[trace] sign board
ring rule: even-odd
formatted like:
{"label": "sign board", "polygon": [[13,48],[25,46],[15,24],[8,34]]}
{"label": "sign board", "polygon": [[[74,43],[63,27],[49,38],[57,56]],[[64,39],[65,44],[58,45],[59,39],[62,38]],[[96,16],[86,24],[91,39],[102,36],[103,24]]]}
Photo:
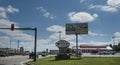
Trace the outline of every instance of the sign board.
{"label": "sign board", "polygon": [[68,23],[70,24],[66,24],[66,34],[88,34],[88,23]]}
{"label": "sign board", "polygon": [[64,40],[59,40],[59,41],[55,43],[57,47],[62,48],[64,48],[69,47],[70,43],[68,41]]}

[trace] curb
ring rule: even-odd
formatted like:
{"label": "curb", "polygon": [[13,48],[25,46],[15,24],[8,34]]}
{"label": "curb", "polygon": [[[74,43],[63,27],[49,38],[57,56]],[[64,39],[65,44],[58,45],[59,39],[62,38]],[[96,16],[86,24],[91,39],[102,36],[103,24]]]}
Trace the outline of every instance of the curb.
{"label": "curb", "polygon": [[30,65],[26,63],[28,62],[31,61],[32,61],[34,60],[30,59],[28,60],[23,61],[19,64],[24,65]]}

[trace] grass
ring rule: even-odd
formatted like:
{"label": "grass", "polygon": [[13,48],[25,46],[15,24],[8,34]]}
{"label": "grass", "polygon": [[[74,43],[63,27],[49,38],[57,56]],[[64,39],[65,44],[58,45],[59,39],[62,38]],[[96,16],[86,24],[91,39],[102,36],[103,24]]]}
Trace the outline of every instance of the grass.
{"label": "grass", "polygon": [[120,65],[120,57],[85,57],[81,59],[79,59],[79,60],[74,57],[73,57],[69,60],[60,60],[56,61],[55,58],[56,57],[50,57],[46,58],[39,59],[35,62],[29,62],[30,64],[37,65]]}

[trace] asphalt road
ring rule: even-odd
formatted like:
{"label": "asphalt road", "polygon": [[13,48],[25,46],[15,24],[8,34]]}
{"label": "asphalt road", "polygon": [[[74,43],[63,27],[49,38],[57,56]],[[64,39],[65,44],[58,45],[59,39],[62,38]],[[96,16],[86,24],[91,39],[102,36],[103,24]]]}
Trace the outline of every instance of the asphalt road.
{"label": "asphalt road", "polygon": [[20,63],[23,61],[28,60],[29,57],[27,56],[10,56],[8,57],[0,57],[0,65],[22,65]]}
{"label": "asphalt road", "polygon": [[[20,55],[22,56],[17,55],[15,56],[4,57],[0,57],[0,65],[21,65],[25,62],[28,61],[32,61],[34,59],[29,59],[29,55],[25,56]],[[50,55],[43,57],[40,55],[39,54],[39,58],[45,58],[46,57],[53,56],[55,55]]]}

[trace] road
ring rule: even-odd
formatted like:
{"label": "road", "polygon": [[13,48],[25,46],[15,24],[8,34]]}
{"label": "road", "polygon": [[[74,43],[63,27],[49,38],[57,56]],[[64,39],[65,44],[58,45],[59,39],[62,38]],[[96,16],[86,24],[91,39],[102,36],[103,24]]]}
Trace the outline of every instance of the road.
{"label": "road", "polygon": [[0,65],[21,65],[20,62],[30,59],[29,58],[28,56],[16,56],[18,55],[14,56],[4,57],[0,57]]}
{"label": "road", "polygon": [[[29,59],[29,58],[28,54],[27,56],[17,55],[15,56],[4,57],[0,57],[0,65],[23,65],[21,64],[25,62],[26,61],[30,61],[28,60],[32,61],[34,59]],[[43,57],[40,55],[39,54],[39,58],[46,58],[44,57]],[[50,57],[48,56],[50,55],[46,56],[46,57]],[[51,54],[51,56],[52,56],[52,55]],[[54,56],[54,55],[53,54],[53,56]]]}

